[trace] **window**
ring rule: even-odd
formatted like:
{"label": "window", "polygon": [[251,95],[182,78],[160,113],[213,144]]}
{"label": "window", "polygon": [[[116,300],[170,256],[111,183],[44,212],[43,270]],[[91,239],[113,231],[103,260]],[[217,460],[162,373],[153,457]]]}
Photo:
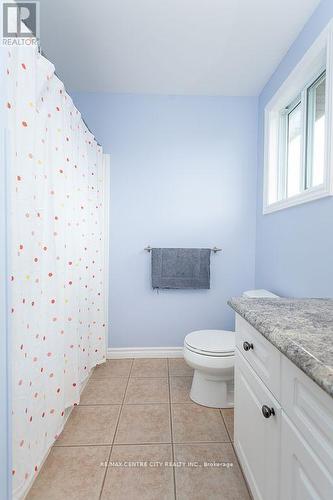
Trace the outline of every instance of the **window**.
{"label": "window", "polygon": [[281,110],[279,137],[279,154],[278,187],[277,200],[288,199],[297,195],[309,188],[323,184],[324,180],[325,123],[325,91],[326,71],[323,71],[320,76],[300,93],[293,102]]}
{"label": "window", "polygon": [[331,146],[333,139],[333,127],[332,118],[327,118],[333,116],[332,101],[332,79],[333,38],[332,24],[322,34],[272,99],[265,111],[265,157],[264,214],[332,194],[332,163]]}

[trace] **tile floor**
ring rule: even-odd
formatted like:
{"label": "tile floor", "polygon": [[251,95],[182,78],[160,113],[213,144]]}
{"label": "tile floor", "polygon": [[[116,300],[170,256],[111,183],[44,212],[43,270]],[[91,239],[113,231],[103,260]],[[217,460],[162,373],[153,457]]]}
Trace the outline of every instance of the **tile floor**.
{"label": "tile floor", "polygon": [[210,409],[193,403],[189,398],[192,376],[192,371],[182,359],[126,359],[112,360],[95,369],[82,395],[80,405],[74,409],[62,433],[52,449],[26,500],[170,500],[218,500],[248,500],[250,497],[233,449],[233,410]]}

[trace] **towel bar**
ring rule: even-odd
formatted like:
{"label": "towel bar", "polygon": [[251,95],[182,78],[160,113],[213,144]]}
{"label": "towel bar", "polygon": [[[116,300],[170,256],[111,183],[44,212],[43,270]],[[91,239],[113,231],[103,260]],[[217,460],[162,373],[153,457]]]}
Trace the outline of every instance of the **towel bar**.
{"label": "towel bar", "polygon": [[[212,252],[216,253],[220,251],[222,251],[222,249],[221,248],[217,248],[215,245],[211,250]],[[153,248],[149,245],[143,249],[146,251],[150,253]]]}

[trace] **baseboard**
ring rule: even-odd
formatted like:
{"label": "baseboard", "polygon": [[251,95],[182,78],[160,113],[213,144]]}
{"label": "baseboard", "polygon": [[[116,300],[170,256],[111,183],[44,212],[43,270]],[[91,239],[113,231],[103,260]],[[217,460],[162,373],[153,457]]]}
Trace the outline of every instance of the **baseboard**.
{"label": "baseboard", "polygon": [[116,348],[111,348],[109,347],[107,351],[107,359],[133,358],[183,358],[183,347],[150,347]]}

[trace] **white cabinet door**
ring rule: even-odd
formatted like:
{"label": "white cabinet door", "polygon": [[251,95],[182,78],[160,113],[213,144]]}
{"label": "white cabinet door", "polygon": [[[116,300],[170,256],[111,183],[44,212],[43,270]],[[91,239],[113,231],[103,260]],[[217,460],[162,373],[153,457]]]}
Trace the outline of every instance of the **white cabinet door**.
{"label": "white cabinet door", "polygon": [[[279,492],[280,436],[281,407],[239,351],[236,348],[235,393],[235,446],[237,454],[255,500],[279,500]],[[262,409],[266,405],[266,419],[263,414]],[[272,414],[268,417],[270,410]]]}
{"label": "white cabinet door", "polygon": [[281,405],[284,412],[321,462],[325,464],[329,472],[333,477],[333,398],[325,392],[313,381],[283,355],[282,359],[281,398]]}
{"label": "white cabinet door", "polygon": [[274,396],[280,402],[280,373],[281,353],[261,334],[243,318],[236,314],[236,345],[244,357],[248,362],[267,387],[274,395]]}
{"label": "white cabinet door", "polygon": [[283,411],[282,413],[282,441],[281,464],[281,500],[332,500],[333,496],[333,478],[325,465],[301,435]]}

